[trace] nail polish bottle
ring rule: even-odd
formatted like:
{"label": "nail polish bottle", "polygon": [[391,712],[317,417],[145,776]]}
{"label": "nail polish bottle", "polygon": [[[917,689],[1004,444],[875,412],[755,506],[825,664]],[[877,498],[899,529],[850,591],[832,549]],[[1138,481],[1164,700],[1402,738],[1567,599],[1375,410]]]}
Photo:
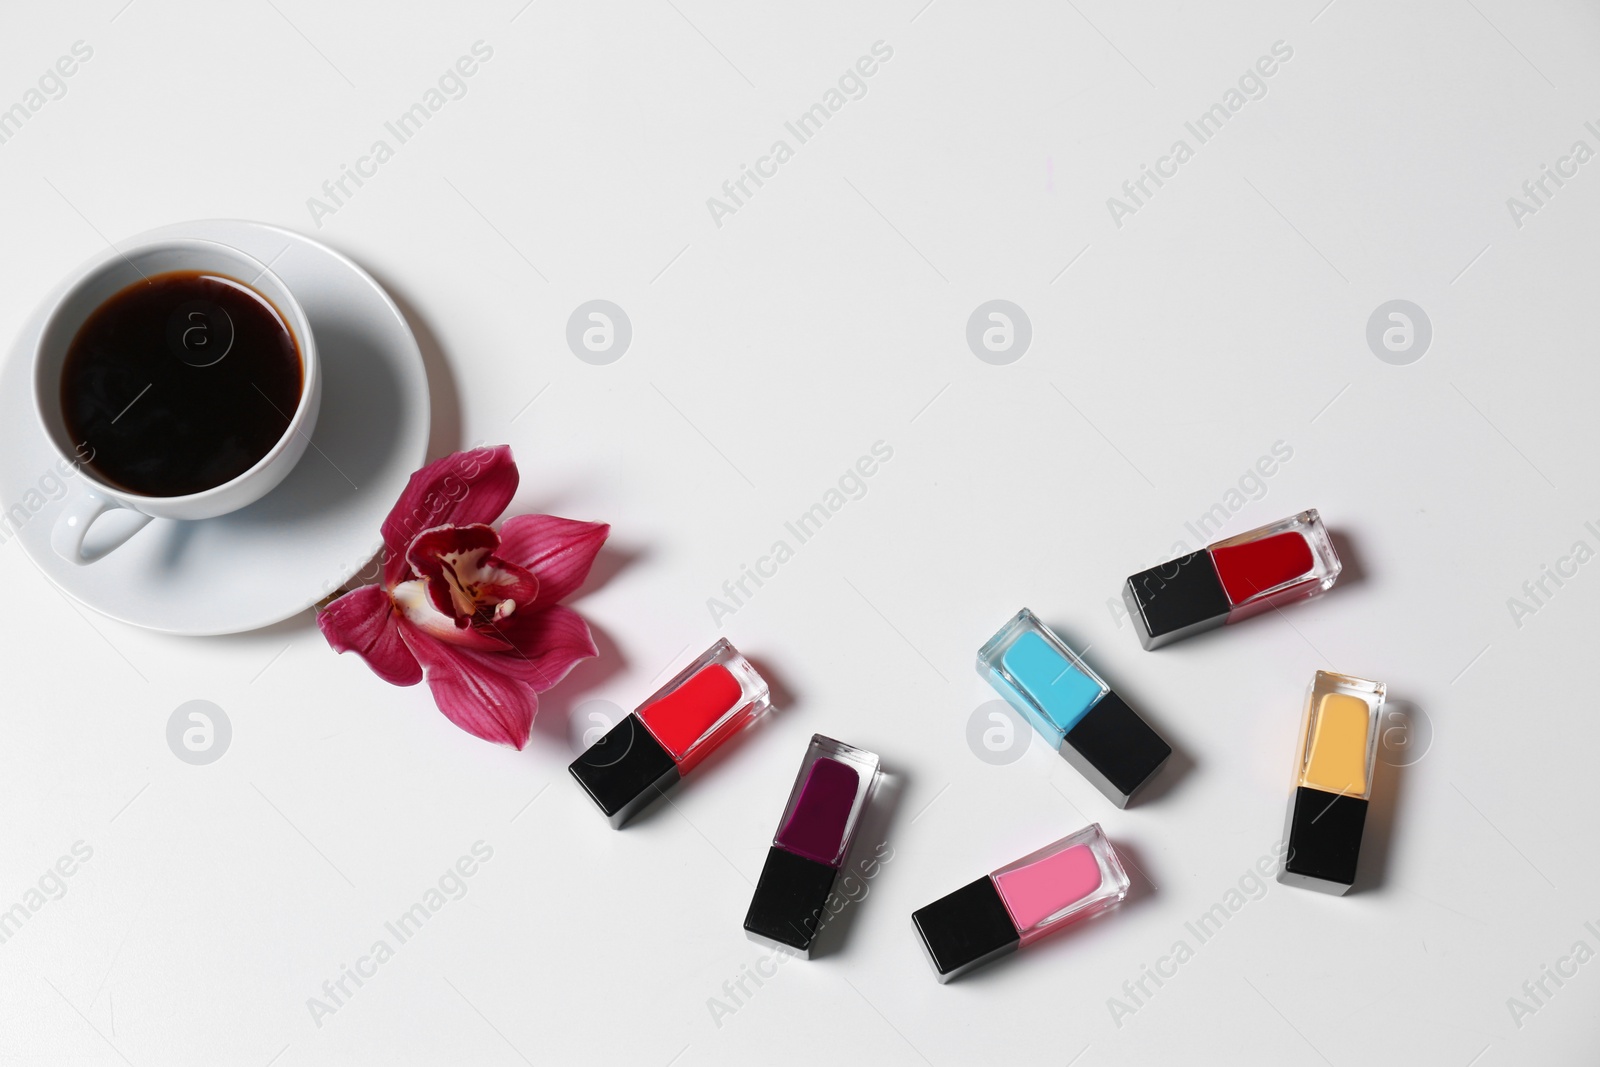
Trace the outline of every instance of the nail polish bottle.
{"label": "nail polish bottle", "polygon": [[1317,670],[1309,690],[1303,717],[1294,788],[1286,820],[1285,837],[1288,847],[1277,881],[1341,896],[1349,890],[1355,878],[1376,763],[1380,718],[1386,693],[1385,684]]}
{"label": "nail polish bottle", "polygon": [[1126,807],[1135,793],[1158,773],[1172,749],[1148,724],[1027,608],[1022,609],[978,651],[977,670],[1073,767],[1119,807]]}
{"label": "nail polish bottle", "polygon": [[1240,621],[1275,607],[1319,595],[1334,586],[1343,568],[1316,508],[1213,544],[1204,549],[1132,575],[1126,581],[1122,595],[1144,649],[1153,649],[1216,627]]}
{"label": "nail polish bottle", "polygon": [[1090,918],[1120,903],[1126,897],[1130,883],[1111,845],[1098,824],[1092,825],[999,869],[914,912],[912,918],[938,980],[942,984],[1077,921]]}
{"label": "nail polish bottle", "polygon": [[620,828],[673,786],[720,745],[770,710],[768,684],[727,639],[720,639],[590,747],[570,765],[569,770],[615,828]]}
{"label": "nail polish bottle", "polygon": [[835,910],[827,907],[864,810],[876,786],[879,772],[878,756],[820,735],[813,736],[800,766],[744,922],[749,939],[783,949],[806,959],[825,921]]}

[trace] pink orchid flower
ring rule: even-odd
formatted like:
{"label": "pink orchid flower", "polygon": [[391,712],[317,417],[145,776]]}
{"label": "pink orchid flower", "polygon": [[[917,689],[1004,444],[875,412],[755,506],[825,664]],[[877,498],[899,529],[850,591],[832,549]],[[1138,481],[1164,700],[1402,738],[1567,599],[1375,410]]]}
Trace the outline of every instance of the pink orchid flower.
{"label": "pink orchid flower", "polygon": [[508,445],[454,453],[416,471],[382,527],[384,554],[382,582],[346,593],[318,614],[318,626],[336,652],[355,651],[384,681],[407,687],[426,680],[440,710],[459,727],[481,738],[522,749],[529,737],[540,694],[554,686],[581,660],[597,654],[587,622],[559,602],[579,589],[609,532],[609,525],[542,515],[518,515],[505,520],[497,533],[489,524],[501,515],[517,489],[519,475]]}

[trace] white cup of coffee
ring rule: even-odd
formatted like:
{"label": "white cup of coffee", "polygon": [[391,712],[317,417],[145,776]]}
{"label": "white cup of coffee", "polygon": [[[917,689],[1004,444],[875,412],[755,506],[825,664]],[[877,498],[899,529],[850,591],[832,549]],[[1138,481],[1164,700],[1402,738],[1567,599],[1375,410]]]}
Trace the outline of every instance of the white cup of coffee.
{"label": "white cup of coffee", "polygon": [[[261,498],[283,481],[309,445],[322,398],[319,361],[309,321],[288,288],[267,266],[239,249],[211,241],[172,238],[107,253],[86,265],[60,298],[42,328],[34,358],[34,399],[39,421],[56,451],[79,472],[78,482],[57,516],[50,538],[55,552],[76,564],[92,563],[124,543],[152,518],[201,520],[237,511]],[[117,508],[137,513],[109,538],[98,535],[92,552],[84,543],[92,524]]]}

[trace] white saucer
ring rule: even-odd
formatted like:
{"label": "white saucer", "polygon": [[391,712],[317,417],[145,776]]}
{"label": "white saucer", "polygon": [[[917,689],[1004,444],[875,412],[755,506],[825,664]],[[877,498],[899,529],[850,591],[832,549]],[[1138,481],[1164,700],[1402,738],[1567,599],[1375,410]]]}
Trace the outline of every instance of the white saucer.
{"label": "white saucer", "polygon": [[124,545],[92,565],[76,565],[55,555],[48,542],[60,501],[49,499],[59,462],[33,411],[30,377],[32,353],[44,318],[60,290],[52,293],[18,333],[0,379],[0,542],[17,541],[46,576],[71,597],[102,614],[138,626],[174,634],[207,635],[256,629],[295,615],[335,590],[367,563],[381,544],[379,528],[412,473],[424,461],[430,426],[429,389],[420,349],[398,307],[371,277],[348,258],[309,238],[274,226],[247,221],[207,220],[165,226],[136,239],[187,237],[213,240],[235,246],[264,262],[290,287],[306,311],[324,368],[323,400],[311,447],[280,487],[247,509],[199,523],[156,519]]}

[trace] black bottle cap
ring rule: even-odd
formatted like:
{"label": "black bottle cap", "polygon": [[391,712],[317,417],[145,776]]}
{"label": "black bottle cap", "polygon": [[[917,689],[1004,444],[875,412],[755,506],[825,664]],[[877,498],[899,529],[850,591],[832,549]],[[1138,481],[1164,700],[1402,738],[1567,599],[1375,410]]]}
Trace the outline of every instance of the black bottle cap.
{"label": "black bottle cap", "polygon": [[1202,550],[1129,576],[1124,589],[1124,600],[1144,648],[1150,650],[1224,624],[1230,611],[1230,604],[1209,551]]}
{"label": "black bottle cap", "polygon": [[1134,793],[1154,776],[1173,750],[1115,691],[1109,691],[1065,736],[1060,754],[1119,807],[1126,807]]}
{"label": "black bottle cap", "polygon": [[1368,804],[1367,800],[1303,786],[1297,788],[1290,814],[1287,836],[1288,848],[1279,878],[1280,882],[1337,894],[1344,894],[1354,882]]}
{"label": "black bottle cap", "polygon": [[750,939],[792,950],[803,958],[808,958],[811,947],[828,914],[826,904],[838,872],[836,868],[775,846],[770,848],[743,927]]}
{"label": "black bottle cap", "polygon": [[613,828],[620,828],[679,780],[680,775],[671,756],[655,739],[635,714],[629,714],[573,762],[568,769],[606,816]]}
{"label": "black bottle cap", "polygon": [[991,878],[986,875],[958,890],[914,912],[912,918],[941,984],[1017,949],[1020,944],[1020,936]]}

